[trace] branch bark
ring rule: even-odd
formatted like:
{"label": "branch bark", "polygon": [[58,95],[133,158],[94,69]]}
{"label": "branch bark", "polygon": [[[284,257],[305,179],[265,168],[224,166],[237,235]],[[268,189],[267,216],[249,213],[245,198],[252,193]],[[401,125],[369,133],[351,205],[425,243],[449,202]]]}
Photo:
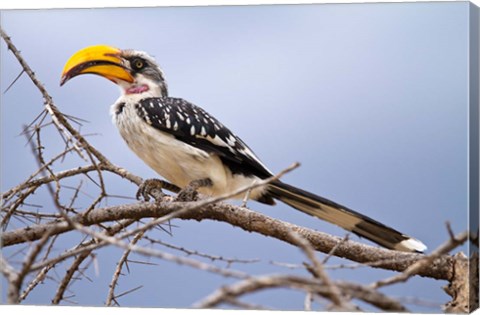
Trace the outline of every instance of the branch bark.
{"label": "branch bark", "polygon": [[448,313],[469,313],[478,308],[478,288],[479,290],[478,266],[479,262],[478,258],[478,254],[476,251],[469,259],[461,252],[454,255],[454,262],[452,279],[446,287],[444,287],[445,292],[451,296],[452,300],[445,305],[445,311]]}

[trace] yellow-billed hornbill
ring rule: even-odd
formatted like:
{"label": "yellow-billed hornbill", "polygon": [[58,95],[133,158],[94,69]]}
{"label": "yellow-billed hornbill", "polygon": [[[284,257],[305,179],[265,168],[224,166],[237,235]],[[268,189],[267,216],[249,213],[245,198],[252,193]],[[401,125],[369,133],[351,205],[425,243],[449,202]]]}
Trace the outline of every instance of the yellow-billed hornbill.
{"label": "yellow-billed hornbill", "polygon": [[[121,135],[132,150],[156,172],[181,189],[192,185],[202,193],[209,195],[219,195],[232,192],[273,175],[245,143],[220,122],[201,108],[182,99],[169,97],[166,82],[162,71],[153,58],[144,52],[133,50],[122,50],[109,46],[99,45],[85,48],[77,52],[67,61],[62,74],[61,85],[77,75],[90,73],[102,76],[117,84],[121,89],[121,97],[111,106],[111,113]],[[250,193],[250,198],[273,206],[275,198],[303,212],[327,221],[388,248],[403,251],[423,252],[426,248],[423,243],[370,218],[337,203],[277,180],[266,186],[253,189]]]}

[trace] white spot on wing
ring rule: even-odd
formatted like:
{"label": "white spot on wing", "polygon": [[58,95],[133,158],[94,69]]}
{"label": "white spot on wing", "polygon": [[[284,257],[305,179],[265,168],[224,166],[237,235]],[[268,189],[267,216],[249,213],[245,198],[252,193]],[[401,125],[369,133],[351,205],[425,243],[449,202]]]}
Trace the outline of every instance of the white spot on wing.
{"label": "white spot on wing", "polygon": [[227,141],[228,145],[233,147],[234,146],[235,146],[236,141],[235,139],[231,134],[227,139]]}
{"label": "white spot on wing", "polygon": [[152,124],[150,117],[147,112],[145,108],[143,107],[141,107],[142,111],[144,115],[144,117],[147,123],[150,125]]}
{"label": "white spot on wing", "polygon": [[267,170],[269,169],[256,157],[256,156],[246,145],[241,142],[240,143],[243,147],[244,148],[237,150],[240,152],[244,155],[257,162],[258,163]]}
{"label": "white spot on wing", "polygon": [[227,143],[225,143],[222,139],[217,136],[216,136],[212,138],[212,137],[208,135],[206,138],[212,143],[219,146],[225,147],[229,147]]}

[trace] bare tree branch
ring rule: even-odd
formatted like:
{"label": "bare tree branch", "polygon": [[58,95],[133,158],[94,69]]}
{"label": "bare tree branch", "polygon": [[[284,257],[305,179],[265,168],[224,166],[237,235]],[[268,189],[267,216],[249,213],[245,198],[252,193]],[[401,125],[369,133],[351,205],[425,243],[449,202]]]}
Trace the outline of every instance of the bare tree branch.
{"label": "bare tree branch", "polygon": [[[200,221],[205,219],[226,222],[250,232],[255,232],[266,236],[273,237],[293,245],[288,235],[288,231],[293,230],[309,241],[315,249],[328,254],[342,239],[266,216],[251,210],[217,202],[179,216],[179,219],[195,220]],[[84,226],[124,219],[131,219],[138,220],[144,218],[161,217],[182,209],[187,206],[195,206],[197,202],[162,202],[157,204],[151,203],[129,204],[95,209],[85,216],[79,214],[70,219]],[[420,254],[399,252],[361,244],[350,240],[337,247],[335,256],[362,263],[374,263],[376,268],[402,271],[425,256]],[[57,222],[35,225],[29,227],[3,233],[1,237],[1,241],[5,247],[39,239],[47,229],[51,229],[52,235],[68,232],[73,229],[66,221]],[[453,261],[451,256],[440,256],[427,268],[421,271],[418,275],[447,280],[453,275],[451,268]]]}
{"label": "bare tree branch", "polygon": [[152,243],[159,244],[168,248],[174,249],[183,252],[187,255],[190,256],[190,255],[202,257],[208,259],[212,261],[223,261],[227,263],[227,267],[231,266],[234,263],[255,263],[261,261],[258,259],[247,259],[233,258],[225,257],[217,255],[213,255],[200,252],[196,250],[192,250],[182,247],[171,244],[160,240],[156,240],[146,236],[144,238]]}
{"label": "bare tree branch", "polygon": [[315,252],[310,243],[297,233],[291,230],[289,234],[292,239],[292,241],[298,245],[313,264],[311,271],[315,278],[320,279],[325,286],[327,290],[327,294],[329,299],[333,302],[334,306],[331,310],[348,311],[355,311],[357,307],[355,307],[344,299],[340,291],[336,286],[330,279],[327,274],[324,270],[323,265],[317,258],[315,255]]}
{"label": "bare tree branch", "polygon": [[211,308],[228,301],[233,298],[235,299],[243,295],[268,288],[284,287],[303,290],[307,292],[324,292],[326,291],[324,287],[317,279],[311,279],[295,276],[287,275],[289,276],[281,275],[268,275],[266,276],[252,277],[229,286],[225,286],[217,290],[202,300],[195,303],[193,307],[200,308]]}
{"label": "bare tree branch", "polygon": [[[128,248],[130,249],[125,250],[122,256],[119,261],[118,260],[117,266],[113,275],[112,280],[109,286],[109,290],[106,302],[106,306],[111,306],[112,300],[113,302],[116,298],[114,294],[115,288],[123,267],[132,249]],[[144,235],[146,231],[142,231],[138,233],[137,233],[130,243],[130,247],[136,244]]]}
{"label": "bare tree branch", "polygon": [[7,298],[7,304],[14,304],[18,303],[19,297],[18,293],[20,288],[18,286],[19,281],[18,280],[19,277],[18,274],[12,266],[5,260],[3,256],[0,256],[0,271],[5,277],[8,281]]}
{"label": "bare tree branch", "polygon": [[92,251],[85,251],[81,253],[78,256],[67,271],[66,274],[62,280],[52,301],[52,305],[53,303],[55,305],[60,303],[60,302],[63,298],[65,291],[71,282],[73,276],[78,269],[80,265],[86,258],[90,256],[91,252]]}
{"label": "bare tree branch", "polygon": [[369,287],[345,281],[336,281],[335,283],[341,290],[345,294],[357,299],[361,300],[374,306],[381,310],[391,312],[408,312],[408,309],[404,306],[398,301],[394,299],[389,297],[375,289]]}

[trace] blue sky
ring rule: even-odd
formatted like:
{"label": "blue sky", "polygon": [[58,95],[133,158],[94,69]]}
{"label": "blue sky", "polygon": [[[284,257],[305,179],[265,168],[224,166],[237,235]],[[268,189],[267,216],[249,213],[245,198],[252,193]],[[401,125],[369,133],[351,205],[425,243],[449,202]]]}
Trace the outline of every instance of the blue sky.
{"label": "blue sky", "polygon": [[[59,88],[61,69],[69,56],[87,45],[104,44],[147,51],[155,57],[165,72],[171,96],[184,98],[206,109],[243,139],[272,171],[277,172],[298,160],[302,167],[285,177],[285,181],[341,203],[422,240],[432,250],[448,238],[444,221],[450,221],[455,232],[465,230],[467,221],[468,21],[468,2],[452,3],[339,4],[321,5],[55,10],[1,11],[1,24],[50,93],[58,107],[66,113],[88,120],[81,130],[98,149],[114,162],[145,178],[157,176],[133,154],[122,141],[109,116],[109,106],[118,98],[118,87],[98,76],[81,76]],[[235,266],[257,274],[286,270],[268,264],[270,260],[299,263],[305,259],[296,248],[218,223],[174,221],[178,227],[168,241],[188,248],[219,255],[262,259],[263,265]],[[121,279],[124,291],[143,283],[142,291],[127,296],[120,301],[125,306],[187,307],[227,280],[161,260],[158,267],[135,265],[131,274]],[[41,110],[41,96],[25,75],[1,98],[2,192],[18,183],[35,170],[36,166],[23,137],[19,136],[23,124],[30,123]],[[73,287],[78,303],[85,305],[103,305],[113,269],[122,251],[110,249],[99,255],[101,273],[92,275],[95,283],[79,282]],[[250,207],[271,216],[340,236],[345,235],[345,231],[281,205],[272,208],[251,202]],[[384,291],[393,295],[423,297],[442,303],[448,298],[441,289],[442,282],[416,278],[411,285],[398,285]],[[285,309],[301,309],[304,296],[288,291],[276,291],[252,296],[249,301],[268,304]],[[21,69],[2,42],[1,47],[1,92],[5,90]],[[331,271],[331,277],[366,283],[391,273],[380,271]],[[110,193],[133,196],[136,187],[108,176]],[[48,305],[56,287],[54,283],[32,296],[33,303]],[[46,143],[52,157],[63,147],[54,137]],[[80,161],[66,161],[59,169],[72,167]],[[49,197],[39,196],[37,202],[41,204]],[[126,202],[109,198],[109,204]]]}

